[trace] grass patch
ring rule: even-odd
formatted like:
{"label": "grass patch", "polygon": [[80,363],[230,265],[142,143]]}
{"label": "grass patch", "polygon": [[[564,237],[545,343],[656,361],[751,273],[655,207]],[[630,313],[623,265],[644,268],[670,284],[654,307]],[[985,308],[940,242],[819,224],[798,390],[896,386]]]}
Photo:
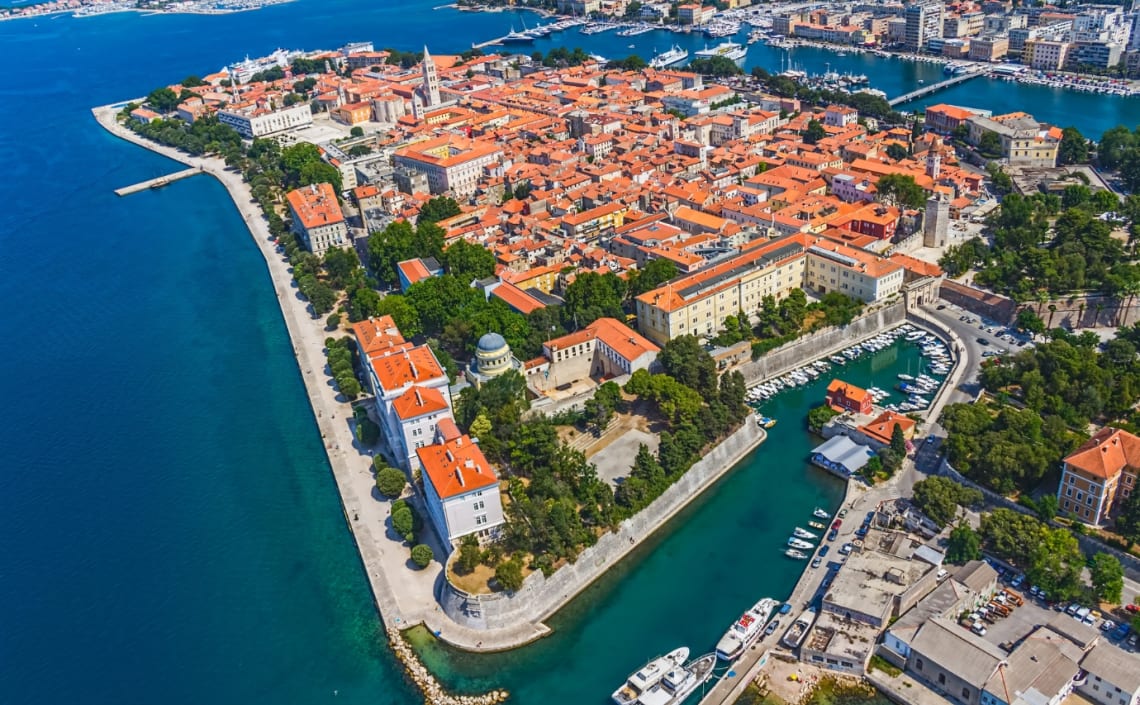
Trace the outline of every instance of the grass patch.
{"label": "grass patch", "polygon": [[902,674],[902,670],[889,662],[877,654],[872,656],[869,663],[869,669],[881,671],[892,677],[897,677]]}

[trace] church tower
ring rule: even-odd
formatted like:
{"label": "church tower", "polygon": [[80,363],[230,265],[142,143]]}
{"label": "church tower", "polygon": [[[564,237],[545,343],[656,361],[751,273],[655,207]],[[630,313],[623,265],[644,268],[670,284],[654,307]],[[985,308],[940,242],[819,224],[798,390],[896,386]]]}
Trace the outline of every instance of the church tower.
{"label": "church tower", "polygon": [[440,104],[439,81],[437,70],[425,44],[422,63],[423,81],[421,92],[426,106],[430,108]]}

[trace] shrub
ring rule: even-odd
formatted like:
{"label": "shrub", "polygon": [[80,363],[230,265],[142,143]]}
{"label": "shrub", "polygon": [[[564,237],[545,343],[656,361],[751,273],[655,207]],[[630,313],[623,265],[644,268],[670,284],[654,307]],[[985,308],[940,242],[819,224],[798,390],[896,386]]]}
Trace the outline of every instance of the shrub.
{"label": "shrub", "polygon": [[478,541],[473,535],[468,535],[462,539],[459,551],[459,555],[455,564],[455,569],[457,573],[464,574],[470,574],[475,569],[482,559],[482,551],[479,546]]}
{"label": "shrub", "polygon": [[407,483],[404,473],[397,469],[389,467],[384,467],[377,470],[375,480],[377,488],[384,496],[393,498],[398,497],[402,494]]}
{"label": "shrub", "polygon": [[420,569],[425,568],[430,564],[434,557],[432,549],[428,546],[424,544],[418,544],[411,549],[411,559]]}
{"label": "shrub", "polygon": [[495,577],[500,586],[507,591],[514,592],[521,588],[523,581],[522,568],[521,564],[515,557],[499,564],[496,569],[495,573]]}
{"label": "shrub", "polygon": [[414,518],[411,510],[408,506],[404,506],[392,512],[391,518],[393,529],[401,536],[406,537],[412,535],[414,524]]}

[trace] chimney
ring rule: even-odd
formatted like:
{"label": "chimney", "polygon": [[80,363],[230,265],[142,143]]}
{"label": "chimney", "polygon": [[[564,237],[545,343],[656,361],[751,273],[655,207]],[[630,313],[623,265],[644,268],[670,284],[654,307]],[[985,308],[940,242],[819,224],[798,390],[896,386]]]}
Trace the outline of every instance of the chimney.
{"label": "chimney", "polygon": [[415,388],[414,391],[418,406],[423,406],[423,400],[421,396],[419,388]]}
{"label": "chimney", "polygon": [[455,472],[456,477],[461,487],[465,487],[465,483],[462,472],[458,467]]}
{"label": "chimney", "polygon": [[455,458],[453,454],[450,449],[449,449],[445,451],[445,455],[450,462],[454,462]]}

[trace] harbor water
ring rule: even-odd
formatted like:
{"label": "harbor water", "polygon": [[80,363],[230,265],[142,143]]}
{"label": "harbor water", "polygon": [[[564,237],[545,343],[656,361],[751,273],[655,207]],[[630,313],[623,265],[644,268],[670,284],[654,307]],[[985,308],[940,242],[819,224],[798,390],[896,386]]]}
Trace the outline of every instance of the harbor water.
{"label": "harbor water", "polygon": [[[91,119],[90,106],[143,95],[157,86],[277,49],[331,47],[366,38],[381,46],[451,52],[508,31],[512,13],[462,13],[420,1],[304,0],[259,11],[222,16],[116,14],[93,18],[48,17],[0,23],[0,57],[11,70],[0,88],[0,151],[7,171],[0,183],[0,296],[6,303],[0,322],[0,541],[0,703],[243,703],[392,705],[416,700],[386,647],[263,262],[223,187],[203,175],[119,199],[111,189],[176,171],[182,167],[109,136]],[[839,481],[805,464],[811,444],[801,418],[823,395],[816,387],[790,391],[764,410],[780,420],[769,442],[653,542],[554,618],[555,636],[515,653],[478,657],[452,654],[430,642],[423,649],[446,683],[464,690],[506,686],[520,703],[602,703],[620,679],[645,659],[678,643],[709,650],[730,620],[762,594],[786,595],[802,567],[778,552],[787,532],[817,504],[833,507],[843,491]],[[843,375],[858,385],[905,370],[909,351],[902,349],[849,365]],[[573,36],[558,41],[615,56],[614,40],[653,46],[654,37]],[[1102,110],[1081,111],[1080,119],[1112,122],[1123,100],[1104,97]]]}

